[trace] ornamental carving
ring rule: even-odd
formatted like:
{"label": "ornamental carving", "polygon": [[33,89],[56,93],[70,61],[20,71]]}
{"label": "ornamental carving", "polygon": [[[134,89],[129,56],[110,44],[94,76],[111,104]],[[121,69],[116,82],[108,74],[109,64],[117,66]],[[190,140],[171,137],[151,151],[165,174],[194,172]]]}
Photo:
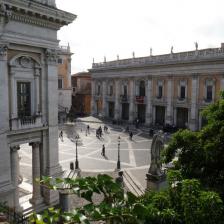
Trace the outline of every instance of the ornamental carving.
{"label": "ornamental carving", "polygon": [[0,45],[0,60],[6,59],[7,55],[7,51],[8,49],[7,45]]}
{"label": "ornamental carving", "polygon": [[58,54],[56,50],[54,49],[47,49],[45,53],[46,55],[46,62],[49,64],[57,64],[58,60]]}

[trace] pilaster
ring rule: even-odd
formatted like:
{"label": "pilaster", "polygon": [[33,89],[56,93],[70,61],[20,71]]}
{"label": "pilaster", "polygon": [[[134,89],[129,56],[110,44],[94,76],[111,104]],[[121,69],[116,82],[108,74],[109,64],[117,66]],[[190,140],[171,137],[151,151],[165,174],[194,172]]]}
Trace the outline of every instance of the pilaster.
{"label": "pilaster", "polygon": [[106,82],[107,81],[103,80],[102,85],[102,116],[104,117],[108,116],[107,115],[106,111],[107,113],[107,108],[106,95],[106,91],[107,93],[106,88],[107,90]]}
{"label": "pilaster", "polygon": [[190,115],[190,119],[189,126],[190,130],[195,131],[198,129],[198,105],[197,105],[199,84],[198,76],[196,75],[195,74],[192,78],[192,83],[191,100],[191,104]]}
{"label": "pilaster", "polygon": [[121,119],[120,118],[120,80],[116,80],[115,83],[115,120]]}
{"label": "pilaster", "polygon": [[129,89],[130,97],[129,112],[129,122],[131,122],[131,124],[134,120],[134,81],[132,78],[129,82]]}
{"label": "pilaster", "polygon": [[96,115],[96,104],[95,99],[96,89],[95,91],[96,87],[95,89],[96,85],[95,80],[92,80],[91,83],[91,114],[92,116]]}
{"label": "pilaster", "polygon": [[146,101],[147,99],[146,106],[146,124],[148,125],[152,125],[152,121],[153,123],[152,119],[153,115],[152,117],[153,113],[152,115],[153,111],[152,113],[152,79],[148,79],[147,81],[146,90]]}
{"label": "pilaster", "polygon": [[168,79],[167,86],[167,104],[166,115],[166,119],[165,124],[168,124],[173,125],[173,107],[172,103],[173,93],[173,81],[171,77]]}

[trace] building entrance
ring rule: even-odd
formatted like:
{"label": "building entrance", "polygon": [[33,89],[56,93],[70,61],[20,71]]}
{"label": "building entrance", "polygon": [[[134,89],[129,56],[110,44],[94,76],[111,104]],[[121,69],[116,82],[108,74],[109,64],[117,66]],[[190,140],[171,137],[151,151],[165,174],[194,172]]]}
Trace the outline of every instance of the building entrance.
{"label": "building entrance", "polygon": [[137,107],[137,116],[139,120],[141,123],[145,123],[145,119],[146,109],[146,105],[144,104],[138,104]]}
{"label": "building entrance", "polygon": [[165,107],[163,106],[156,106],[155,109],[155,124],[162,125],[164,125],[165,119]]}
{"label": "building entrance", "polygon": [[188,122],[188,109],[186,108],[177,108],[177,113],[176,122],[176,126],[179,128],[187,128]]}
{"label": "building entrance", "polygon": [[125,120],[129,120],[129,104],[127,103],[123,103],[122,106],[122,119]]}
{"label": "building entrance", "polygon": [[108,112],[109,118],[114,118],[114,111],[115,105],[114,107],[114,102],[108,102],[108,104],[109,112],[108,110],[109,114]]}

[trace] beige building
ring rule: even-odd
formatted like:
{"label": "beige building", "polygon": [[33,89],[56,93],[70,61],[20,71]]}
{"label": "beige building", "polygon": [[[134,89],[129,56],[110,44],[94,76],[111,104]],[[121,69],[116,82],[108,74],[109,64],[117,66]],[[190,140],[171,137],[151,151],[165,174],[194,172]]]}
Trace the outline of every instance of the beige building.
{"label": "beige building", "polygon": [[62,172],[59,162],[58,147],[58,57],[61,51],[58,45],[57,32],[60,28],[72,22],[76,17],[75,15],[56,9],[55,0],[0,0],[0,11],[0,111],[0,202],[6,202],[17,211],[21,210],[19,202],[19,164],[18,151],[22,144],[27,144],[32,152],[32,170],[33,188],[32,197],[30,201],[34,207],[45,204],[51,204],[56,202],[58,198],[57,193],[51,191],[39,185],[35,180],[44,176],[60,176]]}
{"label": "beige building", "polygon": [[58,61],[58,117],[59,123],[62,123],[66,121],[67,115],[69,112],[71,108],[72,100],[72,95],[71,76],[71,59],[72,53],[71,53],[69,45],[67,46],[60,46],[60,51]]}
{"label": "beige building", "polygon": [[204,121],[200,114],[201,110],[211,103],[216,101],[219,97],[220,90],[224,90],[224,46],[221,47],[198,50],[197,45],[194,51],[175,53],[171,52],[170,54],[143,57],[139,58],[132,58],[99,63],[93,63],[91,71],[92,77],[92,115],[97,115],[101,114],[102,116],[117,120],[121,119],[131,123],[137,118],[143,123],[148,126],[157,124],[162,125],[170,124],[182,128],[188,127],[192,130],[196,130],[200,129]]}

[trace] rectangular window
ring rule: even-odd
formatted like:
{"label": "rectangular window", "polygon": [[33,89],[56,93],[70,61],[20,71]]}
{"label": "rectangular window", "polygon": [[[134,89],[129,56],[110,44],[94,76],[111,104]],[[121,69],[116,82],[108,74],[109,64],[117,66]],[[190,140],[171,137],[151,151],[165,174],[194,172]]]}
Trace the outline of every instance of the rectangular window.
{"label": "rectangular window", "polygon": [[127,90],[127,86],[125,84],[124,87],[124,96],[127,96],[128,94]]}
{"label": "rectangular window", "polygon": [[58,58],[58,64],[63,64],[63,59],[62,58]]}
{"label": "rectangular window", "polygon": [[210,85],[208,85],[207,88],[207,93],[206,100],[208,101],[212,101],[212,93],[213,87]]}
{"label": "rectangular window", "polygon": [[98,95],[100,95],[101,90],[100,85],[98,85],[97,94]]}
{"label": "rectangular window", "polygon": [[58,79],[58,89],[62,89],[63,87],[63,83],[62,79]]}
{"label": "rectangular window", "polygon": [[181,86],[180,91],[180,97],[181,99],[185,99],[185,86]]}
{"label": "rectangular window", "polygon": [[163,87],[162,86],[158,86],[158,98],[162,98],[163,92]]}
{"label": "rectangular window", "polygon": [[109,95],[112,96],[113,94],[113,86],[111,84],[110,89]]}
{"label": "rectangular window", "polygon": [[31,116],[31,94],[30,83],[28,82],[17,82],[17,101],[18,113],[18,117]]}

